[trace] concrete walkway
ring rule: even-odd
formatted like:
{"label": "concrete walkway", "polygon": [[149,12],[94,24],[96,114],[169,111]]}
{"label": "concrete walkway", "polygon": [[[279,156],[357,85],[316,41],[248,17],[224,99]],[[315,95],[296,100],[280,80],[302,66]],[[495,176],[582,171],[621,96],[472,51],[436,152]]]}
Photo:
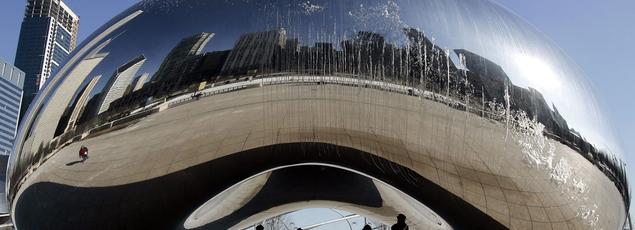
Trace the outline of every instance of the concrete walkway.
{"label": "concrete walkway", "polygon": [[[319,142],[354,148],[385,158],[409,168],[465,200],[506,226],[516,229],[618,228],[623,222],[612,218],[625,215],[620,194],[610,180],[592,164],[567,146],[547,140],[555,146],[554,162],[564,158],[571,167],[571,178],[579,178],[588,190],[580,191],[571,188],[580,181],[569,180],[563,184],[554,183],[550,173],[540,167],[530,167],[519,144],[511,138],[504,124],[487,120],[470,113],[449,108],[443,104],[410,96],[365,88],[336,85],[310,85],[299,84],[260,87],[207,97],[147,117],[132,126],[74,143],[60,150],[28,178],[18,195],[31,185],[41,182],[49,182],[78,187],[105,187],[129,184],[163,176],[241,151],[274,144],[300,142]],[[70,164],[78,159],[78,150],[82,144],[89,148],[90,157],[86,162]],[[594,211],[585,216],[584,211]]]}

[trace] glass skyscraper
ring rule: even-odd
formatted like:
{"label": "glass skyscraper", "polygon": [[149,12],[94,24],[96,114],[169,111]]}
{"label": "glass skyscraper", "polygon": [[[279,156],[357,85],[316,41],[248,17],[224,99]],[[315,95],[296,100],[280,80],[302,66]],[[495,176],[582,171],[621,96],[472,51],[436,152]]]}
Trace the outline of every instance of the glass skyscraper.
{"label": "glass skyscraper", "polygon": [[22,97],[25,73],[19,69],[1,60],[0,61],[0,155],[8,155],[12,151],[12,147],[18,123],[18,119]]}
{"label": "glass skyscraper", "polygon": [[21,114],[28,109],[30,103],[38,91],[44,84],[51,74],[57,70],[76,46],[77,34],[79,22],[79,17],[66,5],[60,0],[28,0],[24,19],[22,23],[19,41],[14,65],[25,72],[24,93]]}
{"label": "glass skyscraper", "polygon": [[[14,140],[19,120],[18,118],[19,114],[23,91],[22,90],[24,82],[25,74],[24,72],[8,63],[7,63],[0,59],[0,182],[4,183],[6,176],[5,175],[8,157],[12,150]],[[0,188],[0,213],[6,213],[8,209],[5,197],[5,192],[4,188]]]}

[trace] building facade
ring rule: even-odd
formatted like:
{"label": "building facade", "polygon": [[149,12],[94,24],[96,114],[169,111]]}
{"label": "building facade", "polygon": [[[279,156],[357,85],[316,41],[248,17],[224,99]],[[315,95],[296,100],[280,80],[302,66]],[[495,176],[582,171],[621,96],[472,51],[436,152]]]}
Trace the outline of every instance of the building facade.
{"label": "building facade", "polygon": [[87,104],[91,93],[95,87],[97,83],[101,78],[101,74],[91,79],[91,81],[87,84],[78,100],[77,101],[75,106],[73,110],[72,111],[68,124],[66,128],[66,132],[74,128],[76,124],[78,119],[79,119],[85,110],[85,108]]}
{"label": "building facade", "polygon": [[164,80],[174,78],[181,75],[186,72],[191,71],[196,61],[195,57],[201,54],[203,49],[214,35],[213,33],[204,33],[200,33],[193,36],[182,39],[170,52],[164,60],[152,80]]}
{"label": "building facade", "polygon": [[79,18],[62,0],[28,0],[25,12],[25,16],[21,26],[20,36],[15,61],[15,66],[21,69],[25,72],[24,92],[21,114],[26,110],[36,94],[46,81],[65,61],[68,56],[76,47],[79,22]]}
{"label": "building facade", "polygon": [[134,88],[132,88],[133,93],[135,91],[141,90],[140,89],[145,85],[143,84],[147,83],[149,77],[149,73],[145,73],[143,74],[135,80],[135,83],[133,84]]}
{"label": "building facade", "polygon": [[8,155],[11,153],[16,132],[19,120],[19,114],[23,91],[22,89],[24,83],[25,73],[19,69],[1,60],[0,61],[0,155]]}
{"label": "building facade", "polygon": [[142,55],[131,60],[127,63],[119,67],[114,74],[110,79],[106,87],[104,98],[100,106],[98,113],[100,114],[108,110],[110,106],[110,103],[122,97],[128,87],[132,82],[137,73],[147,59]]}
{"label": "building facade", "polygon": [[286,30],[281,28],[279,29],[261,32],[247,33],[241,35],[230,54],[221,71],[224,74],[235,74],[246,71],[256,71],[256,70],[268,67],[273,63],[274,54],[277,48],[284,47],[286,39]]}
{"label": "building facade", "polygon": [[[16,134],[19,122],[19,116],[20,106],[23,94],[23,88],[25,73],[19,69],[0,59],[0,178],[1,182],[5,182],[6,176],[6,168],[9,155],[13,150],[13,144]],[[8,207],[4,187],[0,191],[0,213],[8,213]]]}

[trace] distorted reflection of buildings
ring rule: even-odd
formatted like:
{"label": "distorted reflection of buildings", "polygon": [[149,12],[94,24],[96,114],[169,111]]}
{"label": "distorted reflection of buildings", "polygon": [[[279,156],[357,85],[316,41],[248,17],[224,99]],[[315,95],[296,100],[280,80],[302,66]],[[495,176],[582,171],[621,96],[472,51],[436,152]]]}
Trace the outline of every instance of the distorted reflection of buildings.
{"label": "distorted reflection of buildings", "polygon": [[96,85],[99,80],[101,79],[101,75],[98,75],[90,80],[90,82],[80,91],[80,95],[81,95],[79,98],[76,102],[69,119],[68,124],[65,130],[66,131],[73,129],[79,118],[82,113],[83,115],[83,113],[88,102],[88,97],[89,99],[90,94]]}
{"label": "distorted reflection of buildings", "polygon": [[[403,46],[387,43],[382,35],[373,32],[361,31],[338,43],[317,42],[310,46],[301,44],[298,38],[288,37],[286,30],[282,28],[268,31],[247,33],[240,36],[232,49],[202,53],[207,43],[213,40],[214,33],[204,32],[183,39],[169,52],[152,78],[146,73],[133,80],[146,58],[142,55],[119,67],[104,90],[87,100],[88,95],[93,91],[95,77],[85,88],[78,100],[68,112],[70,119],[61,122],[66,131],[73,130],[72,136],[127,116],[133,111],[150,104],[165,101],[170,98],[200,90],[202,85],[220,85],[280,75],[293,76],[311,75],[348,77],[392,83],[430,92],[452,107],[465,110],[492,119],[505,119],[494,115],[496,109],[523,112],[528,118],[545,125],[544,134],[574,149],[594,164],[614,181],[629,205],[624,163],[593,146],[570,127],[554,105],[549,105],[539,90],[515,86],[503,69],[495,63],[479,55],[463,49],[453,50],[461,62],[458,68],[452,59],[450,51],[440,48],[417,29],[407,28],[402,31],[407,40]],[[420,97],[412,89],[409,94]]]}
{"label": "distorted reflection of buildings", "polygon": [[137,91],[143,87],[147,82],[149,78],[149,73],[145,73],[140,76],[136,78],[133,84],[130,85],[135,87],[131,87],[131,91],[129,90],[128,89],[126,94],[127,94],[131,92]]}
{"label": "distorted reflection of buildings", "polygon": [[[38,132],[35,137],[43,139],[50,135],[54,136],[58,136],[64,132],[73,110],[78,101],[71,92],[63,95],[63,97],[58,97],[54,103],[59,106],[50,107],[50,112],[54,114],[59,114],[61,118],[57,125],[51,121],[41,121],[46,126],[46,131]],[[70,78],[70,81],[62,86],[62,89],[79,88],[84,81],[88,78],[90,74],[110,53],[101,53],[101,51],[105,46],[109,44],[111,40],[107,40],[98,46],[87,55],[87,57],[80,61],[78,67],[73,69],[69,74]],[[68,108],[60,105],[70,105]],[[46,145],[39,148],[45,149]],[[45,119],[53,119],[52,117],[48,117]],[[66,134],[70,135],[71,133]]]}
{"label": "distorted reflection of buildings", "polygon": [[127,63],[119,67],[112,76],[104,89],[105,94],[99,109],[98,113],[100,114],[104,112],[109,109],[111,102],[112,102],[122,97],[129,85],[133,82],[133,78],[137,73],[146,60],[145,56],[141,55],[133,59]]}
{"label": "distorted reflection of buildings", "polygon": [[214,35],[211,33],[201,33],[191,37],[185,38],[179,42],[177,46],[173,48],[162,62],[153,79],[153,81],[165,81],[171,79],[180,77],[185,74],[187,74],[193,70],[200,59],[200,55],[203,49]]}
{"label": "distorted reflection of buildings", "polygon": [[225,75],[236,74],[242,74],[246,70],[271,69],[276,62],[274,57],[279,50],[285,45],[286,33],[285,29],[280,29],[271,31],[242,34],[229,54],[220,72]]}

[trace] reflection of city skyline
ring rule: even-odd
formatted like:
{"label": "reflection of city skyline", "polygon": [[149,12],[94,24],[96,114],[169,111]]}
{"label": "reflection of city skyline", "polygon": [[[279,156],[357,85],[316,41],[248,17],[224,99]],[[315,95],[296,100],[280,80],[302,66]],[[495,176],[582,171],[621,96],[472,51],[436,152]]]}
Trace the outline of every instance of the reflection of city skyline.
{"label": "reflection of city skyline", "polygon": [[[465,102],[465,107],[488,109],[485,102],[492,102],[515,111],[523,111],[528,117],[544,125],[547,136],[566,144],[594,163],[615,181],[625,183],[622,163],[597,149],[570,127],[554,105],[549,105],[539,90],[515,86],[503,69],[495,63],[470,51],[461,49],[453,50],[459,56],[461,69],[451,60],[449,52],[436,45],[421,32],[411,28],[402,31],[409,41],[401,47],[387,42],[380,34],[362,31],[339,43],[317,42],[311,45],[301,44],[298,38],[288,37],[284,28],[267,31],[246,33],[240,36],[231,50],[217,51],[202,53],[203,48],[213,39],[214,33],[203,32],[184,38],[173,47],[154,74],[136,74],[146,60],[142,55],[123,64],[108,81],[107,86],[88,100],[84,96],[96,87],[88,87],[73,104],[75,109],[68,109],[58,128],[66,127],[66,132],[71,127],[90,128],[118,118],[155,101],[197,91],[201,83],[221,85],[273,74],[300,75],[341,75],[357,78],[395,83],[429,91]],[[625,190],[626,184],[619,189]]]}
{"label": "reflection of city skyline", "polygon": [[[245,229],[279,215],[307,207],[356,207],[348,211],[389,224],[399,212],[407,216],[410,228],[469,228],[477,225],[487,229],[546,228],[619,228],[629,214],[630,197],[620,153],[612,151],[611,139],[592,94],[578,69],[560,50],[520,18],[488,0],[464,1],[427,0],[419,1],[347,1],[319,0],[303,3],[279,1],[143,1],[113,18],[87,39],[37,97],[22,124],[8,171],[7,190],[16,226],[23,228],[64,228],[68,226],[93,229],[127,226],[137,228],[176,228]],[[78,220],[76,210],[84,210]]]}
{"label": "reflection of city skyline", "polygon": [[114,101],[122,97],[126,91],[127,88],[133,83],[133,79],[141,66],[145,63],[146,59],[142,54],[123,65],[118,68],[113,75],[109,80],[105,89],[105,94],[103,99],[99,108],[98,115],[106,111],[110,108],[110,104]]}

